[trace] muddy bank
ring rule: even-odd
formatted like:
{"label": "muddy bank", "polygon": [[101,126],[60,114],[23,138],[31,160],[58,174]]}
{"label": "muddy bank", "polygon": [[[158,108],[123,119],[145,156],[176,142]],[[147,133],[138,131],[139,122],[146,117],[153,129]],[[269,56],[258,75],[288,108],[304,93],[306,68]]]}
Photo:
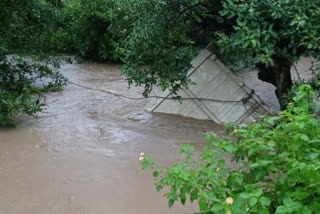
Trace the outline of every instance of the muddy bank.
{"label": "muddy bank", "polygon": [[[63,92],[50,94],[46,101],[50,106],[39,115],[39,119],[21,118],[21,125],[15,129],[0,129],[0,188],[2,192],[0,196],[0,214],[83,214],[118,213],[160,214],[171,213],[192,213],[195,208],[189,205],[185,207],[175,205],[171,210],[167,206],[167,200],[160,194],[156,192],[150,172],[141,172],[138,160],[139,153],[143,151],[154,158],[162,166],[170,166],[173,162],[178,160],[177,152],[181,144],[187,142],[196,145],[203,145],[202,141],[207,131],[222,132],[222,128],[215,125],[211,122],[201,121],[169,115],[151,114],[143,110],[147,100],[130,100],[118,97],[98,91],[89,90],[72,85],[68,85]],[[117,66],[86,63],[78,65],[63,65],[62,72],[72,81],[90,87],[117,92],[133,97],[140,97],[142,88],[132,88],[128,90],[127,82],[121,77]]]}

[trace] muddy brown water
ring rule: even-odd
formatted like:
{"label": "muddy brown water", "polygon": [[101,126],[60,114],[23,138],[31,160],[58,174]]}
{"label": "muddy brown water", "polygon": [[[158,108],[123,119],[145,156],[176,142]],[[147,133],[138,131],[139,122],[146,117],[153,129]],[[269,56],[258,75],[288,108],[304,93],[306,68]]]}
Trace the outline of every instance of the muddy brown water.
{"label": "muddy brown water", "polygon": [[[188,142],[200,148],[203,144],[203,139],[207,131],[222,133],[223,128],[207,121],[202,121],[169,115],[153,114],[143,110],[148,100],[135,101],[121,98],[99,91],[88,90],[74,85],[68,85],[63,92],[49,94],[47,98],[48,107],[40,114],[38,119],[26,118],[18,118],[22,121],[16,129],[0,129],[0,214],[100,214],[104,213],[120,214],[135,213],[144,214],[193,213],[196,209],[196,205],[190,205],[185,206],[175,205],[170,210],[162,193],[156,192],[151,172],[143,172],[138,161],[139,153],[144,152],[149,155],[162,166],[170,166],[180,158],[176,155],[182,143]],[[117,65],[104,65],[92,63],[85,63],[77,65],[64,65],[61,70],[71,81],[93,88],[108,90],[134,97],[140,97],[142,89],[133,87],[129,91],[126,80],[121,76]]]}

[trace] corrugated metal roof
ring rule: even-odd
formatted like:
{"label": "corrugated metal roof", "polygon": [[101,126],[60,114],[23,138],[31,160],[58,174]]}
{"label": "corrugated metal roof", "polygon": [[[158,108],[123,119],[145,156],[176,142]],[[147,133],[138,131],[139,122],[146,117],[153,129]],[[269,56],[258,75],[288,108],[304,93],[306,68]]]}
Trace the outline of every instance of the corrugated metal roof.
{"label": "corrugated metal roof", "polygon": [[198,119],[211,120],[219,124],[229,122],[234,122],[240,124],[246,124],[253,119],[257,120],[259,115],[267,114],[271,111],[268,106],[265,105],[259,97],[254,94],[252,90],[243,83],[222,63],[209,50],[205,49],[192,61],[193,67],[189,72],[188,75],[192,81],[196,83],[196,85],[192,85],[188,88],[185,88],[178,93],[183,98],[179,101],[170,99],[170,93],[166,90],[161,97],[167,97],[163,99],[154,99],[149,102],[145,109],[152,112],[159,112],[173,114],[177,114]]}

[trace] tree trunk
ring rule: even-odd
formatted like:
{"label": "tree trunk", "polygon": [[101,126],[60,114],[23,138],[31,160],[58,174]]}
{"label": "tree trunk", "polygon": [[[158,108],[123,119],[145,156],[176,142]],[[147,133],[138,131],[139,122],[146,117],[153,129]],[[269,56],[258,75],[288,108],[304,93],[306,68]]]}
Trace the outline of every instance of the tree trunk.
{"label": "tree trunk", "polygon": [[258,79],[273,84],[276,88],[275,92],[278,99],[280,105],[280,109],[283,110],[287,108],[287,104],[285,101],[284,97],[291,88],[293,84],[290,71],[291,69],[292,64],[289,60],[284,57],[274,57],[273,60],[274,65],[269,67],[264,64],[258,64],[256,65],[259,71],[258,75]]}

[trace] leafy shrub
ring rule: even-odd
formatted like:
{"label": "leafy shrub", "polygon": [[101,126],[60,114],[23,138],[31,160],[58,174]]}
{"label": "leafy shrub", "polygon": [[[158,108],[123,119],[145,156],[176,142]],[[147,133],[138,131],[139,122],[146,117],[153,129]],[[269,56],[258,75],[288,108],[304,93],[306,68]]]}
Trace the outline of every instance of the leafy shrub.
{"label": "leafy shrub", "polygon": [[62,86],[66,84],[66,80],[59,72],[55,72],[49,68],[47,64],[30,62],[14,58],[10,60],[4,57],[0,61],[0,126],[12,126],[16,125],[15,116],[24,113],[30,116],[35,116],[36,112],[41,111],[44,106],[40,99],[44,94],[45,92],[61,90]]}
{"label": "leafy shrub", "polygon": [[198,50],[194,42],[189,38],[193,31],[195,15],[193,12],[188,10],[193,1],[148,1],[140,6],[142,12],[141,17],[136,20],[130,33],[126,41],[125,52],[123,59],[124,64],[122,72],[128,79],[129,85],[134,84],[138,86],[144,85],[145,89],[143,95],[148,96],[155,85],[164,90],[168,89],[175,97],[180,88],[186,87],[192,82],[187,75],[188,71],[192,68],[191,61],[196,55]]}
{"label": "leafy shrub", "polygon": [[88,59],[111,62],[119,62],[124,53],[126,44],[126,40],[131,31],[136,20],[140,18],[141,14],[141,9],[145,4],[146,0],[93,0],[91,1],[81,0],[79,1],[71,1],[65,4],[64,8],[60,10],[61,17],[65,17],[64,21],[51,38],[56,47],[63,51],[72,52]]}
{"label": "leafy shrub", "polygon": [[295,81],[293,85],[286,95],[285,98],[285,102],[288,103],[292,102],[295,95],[299,90],[299,87],[304,84],[306,84],[310,85],[312,89],[315,93],[315,98],[318,99],[320,95],[320,62],[318,58],[318,61],[314,62],[312,62],[312,64],[309,70],[309,71],[312,75],[312,77],[310,79],[306,80],[303,79]]}
{"label": "leafy shrub", "polygon": [[[314,93],[309,85],[302,85],[287,110],[282,111],[278,116],[264,117],[261,123],[252,122],[246,129],[233,125],[227,125],[228,135],[225,137],[220,137],[213,133],[209,133],[205,139],[210,143],[203,148],[199,161],[195,161],[193,157],[194,146],[184,145],[178,153],[186,155],[185,162],[176,164],[171,168],[155,168],[155,164],[149,156],[141,156],[143,170],[153,167],[154,171],[153,176],[159,179],[156,185],[158,191],[167,186],[171,187],[170,191],[164,195],[169,199],[169,207],[179,200],[184,205],[188,197],[191,201],[197,201],[201,212],[206,213],[236,214],[241,213],[318,213],[320,208],[320,123],[310,111],[309,105],[316,105],[309,102]],[[229,155],[235,163],[235,167],[227,167],[225,161]]]}
{"label": "leafy shrub", "polygon": [[57,9],[52,4],[42,0],[13,0],[15,1],[3,0],[5,1],[0,3],[2,7],[0,9],[2,20],[1,19],[0,32],[3,35],[3,39],[11,53],[22,52],[36,52],[40,50],[46,51],[50,50],[50,38],[60,23],[61,18],[60,17]]}
{"label": "leafy shrub", "polygon": [[106,14],[108,7],[107,0],[100,0],[86,1],[82,0],[77,2],[74,2],[67,6],[66,10],[70,14],[70,18],[69,23],[66,29],[67,33],[72,34],[73,49],[82,56],[87,58],[100,59],[106,59],[107,55],[105,47],[108,43],[107,30],[110,23]]}
{"label": "leafy shrub", "polygon": [[117,54],[118,42],[119,37],[116,32],[111,33],[110,30],[113,26],[111,22],[112,17],[116,14],[118,10],[113,11],[115,2],[108,0],[93,0],[91,1],[82,0],[78,1],[71,1],[65,4],[65,7],[60,10],[59,12],[63,20],[60,26],[57,27],[55,33],[48,37],[51,41],[51,43],[58,51],[73,53],[81,56],[87,59],[92,59],[100,61],[117,62],[119,61],[119,55]]}

